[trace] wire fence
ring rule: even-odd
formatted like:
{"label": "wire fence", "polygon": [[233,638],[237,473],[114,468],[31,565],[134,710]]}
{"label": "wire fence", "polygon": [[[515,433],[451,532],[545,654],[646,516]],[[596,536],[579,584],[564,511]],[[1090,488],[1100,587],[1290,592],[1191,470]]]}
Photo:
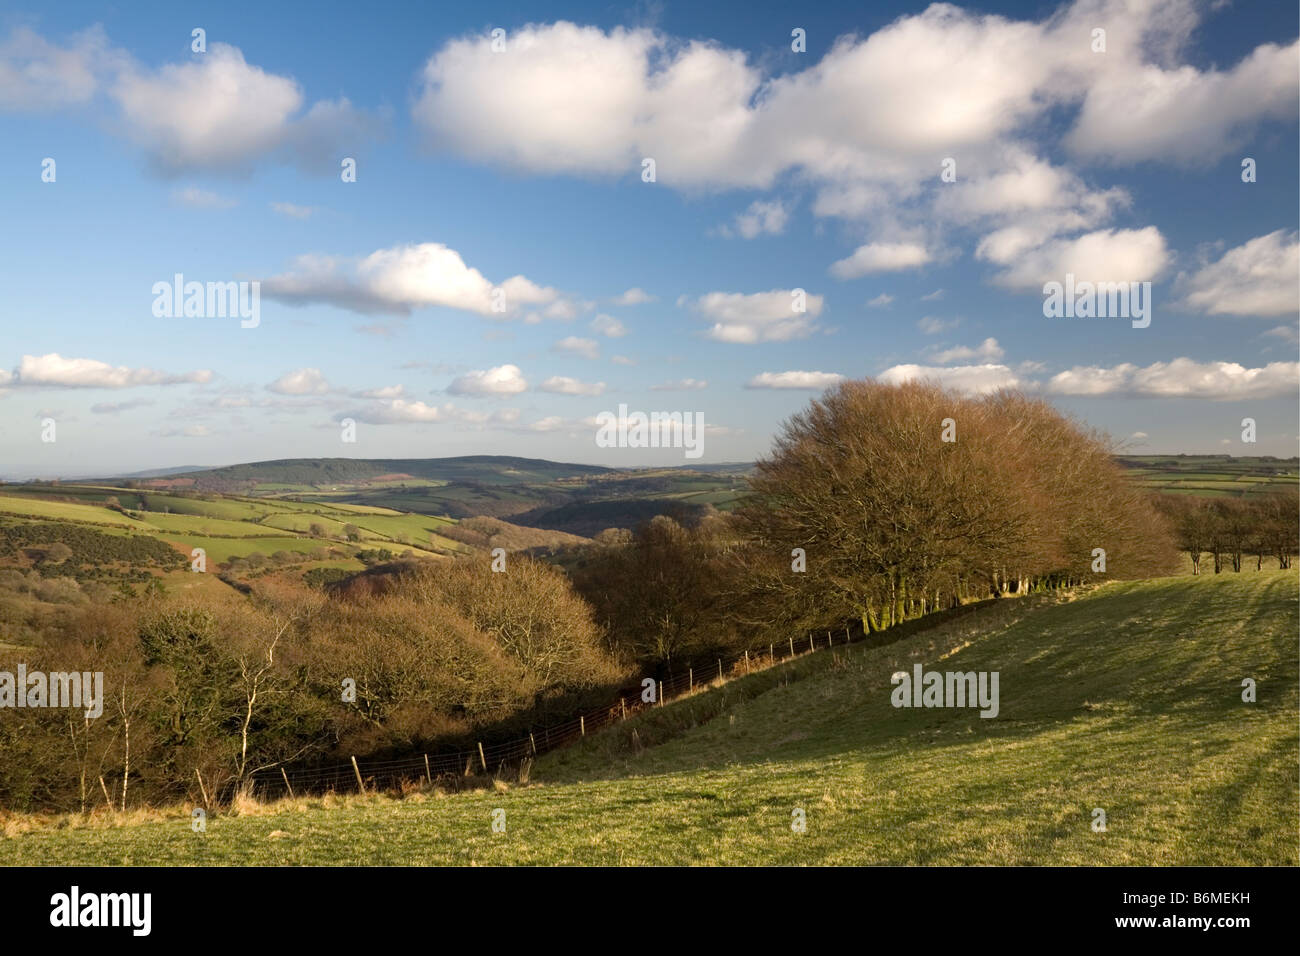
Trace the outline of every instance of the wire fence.
{"label": "wire fence", "polygon": [[534,728],[524,737],[488,744],[479,743],[472,749],[449,752],[422,753],[396,759],[351,761],[335,765],[295,768],[283,765],[257,771],[249,780],[253,795],[262,798],[349,791],[397,789],[406,784],[497,773],[540,755],[573,743],[636,714],[746,674],[764,670],[799,657],[867,640],[872,634],[853,634],[846,626],[838,638],[833,630],[810,632],[798,639],[791,637],[784,643],[770,643],[767,649],[748,650],[729,658],[720,658],[701,667],[689,666],[685,672],[656,682],[652,701],[644,699],[640,688],[599,709],[581,713],[554,726]]}

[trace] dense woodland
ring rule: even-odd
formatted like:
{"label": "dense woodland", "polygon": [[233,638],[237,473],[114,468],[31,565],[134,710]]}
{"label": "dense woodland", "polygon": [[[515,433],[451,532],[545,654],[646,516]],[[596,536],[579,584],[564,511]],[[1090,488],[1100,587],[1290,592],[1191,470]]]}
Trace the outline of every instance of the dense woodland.
{"label": "dense woodland", "polygon": [[[1091,582],[1172,573],[1186,550],[1196,565],[1209,553],[1216,572],[1271,558],[1286,568],[1296,547],[1296,496],[1263,496],[1256,500],[1156,499],[1124,476],[1106,439],[1040,401],[1010,392],[971,398],[921,384],[894,386],[865,381],[841,384],[788,420],[751,480],[752,493],[737,511],[680,522],[661,514],[632,531],[610,530],[552,562],[512,553],[500,571],[484,556],[397,562],[342,580],[327,574],[312,587],[287,587],[268,577],[251,582],[248,597],[210,606],[153,593],[128,600],[87,602],[48,622],[36,652],[0,648],[0,669],[104,671],[107,697],[102,718],[87,721],[71,710],[9,709],[0,721],[0,804],[11,809],[84,809],[107,800],[126,807],[197,798],[201,786],[219,802],[240,793],[253,773],[286,764],[397,754],[520,732],[598,703],[643,675],[665,675],[718,652],[766,646],[813,628],[837,627],[872,633],[960,604]],[[465,533],[491,536],[495,528],[480,522]]]}

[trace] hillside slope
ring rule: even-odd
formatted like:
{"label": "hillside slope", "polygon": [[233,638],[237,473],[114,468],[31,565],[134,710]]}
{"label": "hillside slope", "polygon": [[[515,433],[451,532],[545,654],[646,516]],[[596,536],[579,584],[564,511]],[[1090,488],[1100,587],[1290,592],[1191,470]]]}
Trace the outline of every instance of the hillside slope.
{"label": "hillside slope", "polygon": [[[190,834],[187,816],[124,828],[82,827],[21,833],[5,847],[14,862],[634,864],[1297,864],[1297,575],[1282,571],[1111,584],[1077,597],[1013,600],[892,645],[821,653],[669,705],[538,761],[531,786],[449,796],[299,800],[246,816],[214,818],[205,834]],[[998,670],[1001,714],[982,720],[974,710],[892,708],[890,674],[917,661],[934,670]],[[1242,703],[1241,683],[1246,676],[1258,682],[1258,703]],[[1091,830],[1094,807],[1107,811],[1107,832]],[[506,810],[507,832],[492,833],[491,813]],[[791,831],[795,810],[805,813],[806,833]]]}

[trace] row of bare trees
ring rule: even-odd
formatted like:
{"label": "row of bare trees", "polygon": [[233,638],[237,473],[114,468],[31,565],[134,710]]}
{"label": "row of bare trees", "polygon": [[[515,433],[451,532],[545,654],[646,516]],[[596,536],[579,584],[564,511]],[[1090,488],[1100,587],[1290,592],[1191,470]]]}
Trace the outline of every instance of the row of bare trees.
{"label": "row of bare trees", "polygon": [[1212,557],[1213,571],[1217,575],[1230,566],[1234,572],[1240,572],[1249,558],[1253,558],[1255,569],[1262,571],[1266,558],[1272,559],[1280,570],[1290,568],[1297,549],[1297,526],[1300,513],[1300,494],[1294,488],[1268,493],[1255,493],[1246,498],[1217,498],[1165,495],[1160,498],[1159,507],[1173,525],[1179,548],[1188,554],[1195,574],[1200,574],[1202,558],[1207,554]]}

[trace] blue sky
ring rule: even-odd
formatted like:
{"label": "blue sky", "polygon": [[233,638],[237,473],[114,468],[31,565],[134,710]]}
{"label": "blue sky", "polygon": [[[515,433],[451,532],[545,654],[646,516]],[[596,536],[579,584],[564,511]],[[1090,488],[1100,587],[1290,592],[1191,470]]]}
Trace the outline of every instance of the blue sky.
{"label": "blue sky", "polygon": [[[406,457],[503,453],[615,465],[683,463],[681,450],[599,449],[592,418],[603,410],[703,412],[706,462],[747,460],[766,451],[775,428],[837,377],[932,378],[964,391],[1019,386],[1125,441],[1135,453],[1297,453],[1297,205],[1297,10],[1283,3],[1098,0],[1071,4],[895,5],[827,4],[794,13],[778,4],[479,4],[461,9],[412,4],[318,4],[307,14],[242,3],[30,6],[0,13],[0,195],[5,294],[0,310],[0,476],[73,475],[302,456]],[[1069,273],[1101,282],[1152,282],[1152,322],[1143,329],[1122,318],[1045,318],[1043,285]],[[154,315],[152,286],[179,273],[196,282],[260,281],[260,320]],[[1258,442],[1241,442],[1242,418],[1257,420]],[[356,443],[341,442],[341,419],[357,421]],[[356,159],[356,182],[341,179],[342,158]],[[1242,182],[1243,158],[1256,161],[1256,182]],[[791,308],[793,289],[806,290],[807,312]],[[191,50],[195,27],[205,30],[206,51]],[[644,158],[655,159],[655,182],[642,181]],[[792,30],[804,30],[806,51],[792,51]]]}

